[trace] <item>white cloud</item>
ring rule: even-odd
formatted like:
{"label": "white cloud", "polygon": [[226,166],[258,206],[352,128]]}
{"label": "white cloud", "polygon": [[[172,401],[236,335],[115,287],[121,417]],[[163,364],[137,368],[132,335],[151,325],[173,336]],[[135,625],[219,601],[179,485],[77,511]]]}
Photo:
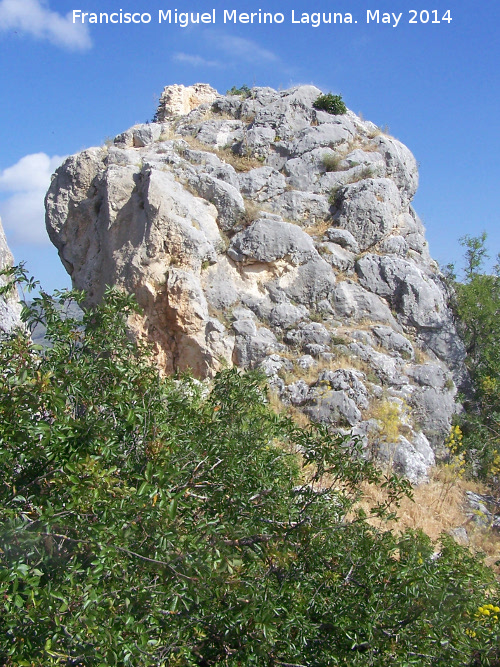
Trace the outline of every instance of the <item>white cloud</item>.
{"label": "white cloud", "polygon": [[72,14],[68,13],[65,17],[49,9],[45,0],[0,0],[0,30],[10,30],[23,32],[41,39],[46,39],[56,45],[72,50],[84,50],[91,47],[92,43],[87,25],[80,23],[72,23]]}
{"label": "white cloud", "polygon": [[215,47],[231,56],[235,59],[243,60],[252,63],[278,63],[279,57],[271,51],[260,46],[253,40],[233,36],[211,33],[210,39]]}
{"label": "white cloud", "polygon": [[178,52],[173,55],[172,58],[175,61],[195,66],[222,67],[223,67],[222,63],[216,61],[208,60],[200,56],[194,55]]}
{"label": "white cloud", "polygon": [[44,153],[38,153],[25,156],[16,163],[0,172],[0,190],[6,193],[7,197],[0,201],[0,214],[3,225],[9,237],[9,243],[25,243],[33,245],[44,245],[50,243],[45,228],[44,215],[44,196],[50,184],[52,174],[65,158],[60,156],[50,157]]}

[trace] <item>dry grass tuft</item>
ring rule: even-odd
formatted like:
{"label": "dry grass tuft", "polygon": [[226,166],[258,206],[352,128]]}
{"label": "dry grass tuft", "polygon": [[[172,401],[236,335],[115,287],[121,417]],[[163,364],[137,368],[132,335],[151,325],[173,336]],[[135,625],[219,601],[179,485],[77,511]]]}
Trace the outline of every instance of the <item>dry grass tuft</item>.
{"label": "dry grass tuft", "polygon": [[[408,528],[415,530],[419,529],[426,533],[432,540],[438,541],[442,533],[448,533],[457,527],[465,527],[469,538],[469,546],[473,551],[485,553],[485,563],[500,575],[500,568],[494,564],[500,559],[500,536],[489,529],[483,529],[475,525],[471,519],[464,512],[466,505],[465,492],[488,493],[480,483],[455,478],[451,479],[449,471],[443,467],[435,467],[429,482],[413,489],[413,500],[404,497],[396,511],[398,519],[385,525],[386,528],[399,533]],[[387,499],[386,491],[377,486],[364,483],[362,486],[363,498],[358,505],[369,514],[371,508]],[[380,520],[374,519],[370,521],[375,525],[381,526]]]}
{"label": "dry grass tuft", "polygon": [[229,164],[238,172],[247,172],[253,169],[263,166],[264,160],[259,159],[251,156],[244,156],[234,153],[230,147],[226,147],[216,151],[220,158],[220,159]]}
{"label": "dry grass tuft", "polygon": [[264,206],[249,199],[244,198],[244,202],[245,206],[245,211],[240,217],[238,221],[238,230],[242,229],[249,226],[254,222],[261,217],[262,210],[266,210]]}
{"label": "dry grass tuft", "polygon": [[217,149],[213,146],[204,143],[195,137],[191,135],[175,135],[175,139],[181,139],[187,143],[191,149],[198,151],[203,151],[213,153],[217,153]]}
{"label": "dry grass tuft", "polygon": [[286,405],[280,398],[276,391],[270,391],[268,398],[271,409],[278,414],[287,416],[293,420],[299,427],[304,428],[308,426],[311,423],[309,418],[304,413],[294,406]]}
{"label": "dry grass tuft", "polygon": [[306,227],[302,229],[310,236],[317,239],[322,239],[326,232],[332,225],[332,221],[328,219],[320,220],[314,222],[311,226]]}
{"label": "dry grass tuft", "polygon": [[231,165],[237,172],[246,172],[259,167],[263,167],[263,160],[249,156],[244,156],[234,153],[230,147],[219,148],[215,146],[204,143],[192,135],[183,135],[173,134],[171,138],[183,139],[189,146],[193,150],[209,152],[215,154],[224,162]]}
{"label": "dry grass tuft", "polygon": [[[317,381],[320,372],[326,370],[352,369],[359,370],[367,375],[371,372],[371,367],[365,362],[357,357],[344,354],[338,354],[332,359],[318,359],[316,364],[306,368],[295,365],[292,371],[281,370],[279,374],[286,384],[290,384],[300,379],[304,380],[306,383],[311,384]],[[302,354],[297,350],[290,350],[286,352],[280,352],[281,356],[289,359],[294,362]]]}

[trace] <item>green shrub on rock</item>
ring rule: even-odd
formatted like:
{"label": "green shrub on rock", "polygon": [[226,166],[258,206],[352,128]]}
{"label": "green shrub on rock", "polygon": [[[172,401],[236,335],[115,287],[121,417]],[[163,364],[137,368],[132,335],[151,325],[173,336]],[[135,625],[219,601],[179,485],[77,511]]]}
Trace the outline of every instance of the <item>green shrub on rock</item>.
{"label": "green shrub on rock", "polygon": [[332,115],[342,115],[347,113],[347,108],[343,100],[341,95],[335,95],[332,93],[327,93],[329,94],[320,95],[313,104],[314,109],[323,110]]}
{"label": "green shrub on rock", "polygon": [[230,89],[226,91],[226,95],[230,95],[234,96],[235,95],[240,96],[246,99],[246,98],[250,97],[251,93],[251,89],[245,84],[238,88],[234,86]]}
{"label": "green shrub on rock", "polygon": [[[373,526],[356,506],[362,481],[384,484],[395,501],[408,487],[395,477],[386,479],[363,457],[359,444],[317,425],[304,429],[270,411],[261,377],[226,369],[206,387],[189,378],[162,378],[152,364],[148,351],[127,336],[126,318],[137,307],[129,296],[109,288],[100,307],[84,310],[83,321],[65,319],[51,297],[43,294],[23,313],[28,329],[4,338],[0,347],[0,662],[7,667],[61,665],[208,666],[293,665],[491,665],[498,648],[498,587],[479,559],[446,538],[437,549],[425,535],[409,532],[399,535]],[[28,330],[42,318],[51,347],[33,346]],[[58,299],[83,301],[81,293],[59,294]],[[387,518],[389,507],[379,506],[373,514]]]}

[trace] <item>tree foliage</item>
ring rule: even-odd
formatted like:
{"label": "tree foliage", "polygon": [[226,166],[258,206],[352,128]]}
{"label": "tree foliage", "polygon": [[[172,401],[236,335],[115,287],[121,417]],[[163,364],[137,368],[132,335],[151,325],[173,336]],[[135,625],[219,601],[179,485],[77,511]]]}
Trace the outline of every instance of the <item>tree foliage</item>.
{"label": "tree foliage", "polygon": [[[268,665],[494,665],[498,642],[498,590],[490,572],[466,550],[444,537],[438,550],[423,534],[408,532],[398,535],[376,527],[356,506],[362,481],[384,484],[395,502],[408,487],[395,477],[385,478],[364,457],[356,440],[331,435],[323,426],[300,427],[270,411],[261,377],[224,370],[208,386],[188,378],[162,378],[150,362],[149,351],[127,335],[126,318],[136,307],[128,295],[108,289],[100,307],[84,311],[83,321],[64,318],[59,304],[84,297],[76,292],[58,294],[55,300],[43,293],[23,312],[27,328],[4,338],[0,350],[0,663],[8,666],[35,665],[233,666]],[[45,322],[50,348],[33,345],[28,333],[38,320]],[[385,505],[373,509],[375,517],[389,516]]]}
{"label": "tree foliage", "polygon": [[458,281],[453,264],[448,267],[448,275],[451,279],[455,295],[455,307],[459,320],[459,327],[466,346],[468,368],[474,383],[475,391],[475,399],[461,420],[464,433],[463,447],[475,472],[498,488],[500,472],[500,257],[491,274],[485,272],[484,264],[488,257],[486,245],[487,235],[484,233],[477,237],[465,236],[460,240],[465,249],[463,279]]}

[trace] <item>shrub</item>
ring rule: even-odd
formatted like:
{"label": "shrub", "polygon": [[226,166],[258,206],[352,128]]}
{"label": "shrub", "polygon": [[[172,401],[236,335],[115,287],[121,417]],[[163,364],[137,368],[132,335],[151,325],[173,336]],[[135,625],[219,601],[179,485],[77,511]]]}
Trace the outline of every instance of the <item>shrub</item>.
{"label": "shrub", "polygon": [[313,104],[314,109],[323,110],[330,114],[335,115],[341,115],[347,113],[347,108],[345,104],[342,99],[342,95],[336,95],[329,93],[324,95],[320,95]]}
{"label": "shrub", "polygon": [[[62,665],[202,666],[310,665],[469,664],[491,664],[499,642],[496,607],[499,593],[491,574],[469,552],[443,537],[438,558],[429,539],[418,533],[395,534],[375,528],[356,507],[362,481],[385,484],[393,501],[408,489],[396,477],[384,478],[362,455],[360,445],[316,425],[302,429],[270,411],[261,377],[229,370],[220,373],[208,388],[188,378],[162,378],[151,364],[148,350],[127,337],[126,317],[137,308],[130,297],[109,288],[100,307],[84,310],[83,321],[65,320],[51,297],[43,293],[23,314],[28,329],[6,337],[0,347],[0,664],[10,667]],[[41,318],[52,346],[41,350],[30,341],[29,330]],[[72,291],[57,298],[82,302],[83,294]],[[388,504],[373,509],[375,516],[388,516]]]}
{"label": "shrub", "polygon": [[226,95],[236,95],[244,97],[242,98],[246,98],[250,97],[251,93],[251,89],[245,84],[238,88],[234,86],[229,90],[226,93]]}
{"label": "shrub", "polygon": [[453,289],[453,304],[458,320],[458,327],[466,346],[467,354],[466,362],[474,384],[474,396],[469,398],[467,411],[460,420],[463,433],[461,448],[471,469],[479,476],[500,489],[500,316],[500,258],[492,273],[485,273],[484,262],[488,257],[486,246],[486,233],[478,237],[467,236],[461,239],[461,244],[466,248],[463,280],[458,280],[453,265],[447,267],[448,278]]}

